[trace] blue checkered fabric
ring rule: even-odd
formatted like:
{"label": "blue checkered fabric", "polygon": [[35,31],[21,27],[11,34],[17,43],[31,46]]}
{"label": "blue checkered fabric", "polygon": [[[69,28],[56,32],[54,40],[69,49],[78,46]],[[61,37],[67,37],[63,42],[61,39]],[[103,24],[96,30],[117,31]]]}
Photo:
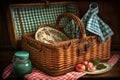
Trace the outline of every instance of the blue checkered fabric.
{"label": "blue checkered fabric", "polygon": [[[39,25],[44,24],[49,24],[53,26],[55,25],[57,16],[61,14],[61,13],[68,12],[72,13],[76,15],[77,13],[76,5],[70,2],[71,3],[59,4],[60,3],[56,4],[50,4],[47,8],[45,5],[41,5],[25,6],[12,6],[11,11],[12,9],[13,18],[17,37],[18,40],[22,39],[21,38],[22,33],[21,31],[18,13],[17,11],[18,7],[20,11],[20,15],[22,22],[25,34],[35,32]],[[60,24],[61,25],[65,25],[68,21],[65,19],[61,21]]]}
{"label": "blue checkered fabric", "polygon": [[91,3],[87,12],[82,18],[82,20],[85,26],[87,31],[90,31],[86,33],[89,35],[89,33],[92,33],[99,36],[101,42],[102,42],[106,41],[109,37],[113,35],[113,31],[111,29],[107,24],[103,22],[103,20],[99,18],[97,14],[99,9],[98,8],[98,4],[94,2],[92,3]]}
{"label": "blue checkered fabric", "polygon": [[80,32],[79,28],[75,22],[74,20],[70,20],[66,26],[65,26],[64,30],[67,34],[68,35],[72,37],[73,38],[80,38]]}

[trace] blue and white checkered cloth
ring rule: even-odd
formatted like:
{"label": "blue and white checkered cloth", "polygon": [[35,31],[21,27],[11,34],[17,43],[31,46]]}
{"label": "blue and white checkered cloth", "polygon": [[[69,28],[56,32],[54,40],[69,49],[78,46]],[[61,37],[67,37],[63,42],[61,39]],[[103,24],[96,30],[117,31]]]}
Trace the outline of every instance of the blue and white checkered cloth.
{"label": "blue and white checkered cloth", "polygon": [[89,7],[89,8],[87,12],[82,18],[82,20],[85,26],[86,30],[94,34],[99,36],[100,38],[100,42],[102,42],[106,41],[109,37],[113,35],[113,32],[110,27],[99,18],[97,14],[99,10],[98,9],[98,4],[95,2],[94,2],[90,4]]}

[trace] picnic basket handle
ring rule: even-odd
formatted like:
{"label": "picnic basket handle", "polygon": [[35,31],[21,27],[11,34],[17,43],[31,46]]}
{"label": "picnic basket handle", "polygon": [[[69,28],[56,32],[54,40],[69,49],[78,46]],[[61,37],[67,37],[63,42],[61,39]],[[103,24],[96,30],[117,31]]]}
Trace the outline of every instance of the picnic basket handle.
{"label": "picnic basket handle", "polygon": [[56,25],[55,25],[57,29],[60,29],[59,23],[60,21],[63,17],[67,17],[71,18],[75,21],[78,26],[80,30],[81,35],[80,33],[81,38],[86,38],[86,32],[84,26],[84,25],[80,19],[80,18],[75,15],[71,13],[64,13],[60,14],[57,18],[56,23]]}
{"label": "picnic basket handle", "polygon": [[[94,46],[93,42],[90,41],[89,43],[87,40],[86,32],[84,26],[84,25],[80,19],[80,18],[75,15],[71,13],[64,13],[60,14],[57,18],[55,27],[59,30],[60,28],[61,30],[61,27],[59,25],[60,20],[64,17],[68,17],[74,20],[75,22],[78,26],[80,30],[81,35],[80,33],[80,35],[82,39],[80,40],[84,40],[83,41],[85,45],[85,49],[81,51],[82,50],[78,48],[78,55],[82,54],[80,53],[85,53],[91,48],[89,47],[93,47]],[[62,28],[63,29],[63,26]],[[80,44],[79,43],[79,45],[80,45]]]}

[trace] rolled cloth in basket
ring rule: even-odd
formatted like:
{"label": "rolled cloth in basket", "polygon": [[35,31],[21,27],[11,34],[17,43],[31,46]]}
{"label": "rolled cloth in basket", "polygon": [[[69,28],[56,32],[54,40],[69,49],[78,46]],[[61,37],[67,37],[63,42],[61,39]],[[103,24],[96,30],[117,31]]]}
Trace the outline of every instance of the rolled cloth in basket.
{"label": "rolled cloth in basket", "polygon": [[103,22],[103,20],[98,17],[97,13],[99,12],[98,5],[96,2],[94,2],[90,4],[89,7],[88,11],[87,12],[82,18],[81,20],[82,20],[86,28],[86,30],[94,34],[99,36],[100,37],[100,41],[102,42],[106,41],[109,37],[113,35],[113,31],[111,29],[107,24]]}

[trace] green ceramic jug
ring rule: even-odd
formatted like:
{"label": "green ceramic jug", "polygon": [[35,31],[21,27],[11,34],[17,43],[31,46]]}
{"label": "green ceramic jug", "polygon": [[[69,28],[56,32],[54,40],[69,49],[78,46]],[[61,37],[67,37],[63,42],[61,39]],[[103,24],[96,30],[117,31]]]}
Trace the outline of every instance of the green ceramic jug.
{"label": "green ceramic jug", "polygon": [[29,59],[29,53],[25,51],[19,51],[15,53],[15,58],[16,58],[14,62],[13,63],[13,67],[14,73],[16,76],[20,76],[21,77],[25,75],[26,74],[28,74],[32,72],[32,68],[31,61]]}

